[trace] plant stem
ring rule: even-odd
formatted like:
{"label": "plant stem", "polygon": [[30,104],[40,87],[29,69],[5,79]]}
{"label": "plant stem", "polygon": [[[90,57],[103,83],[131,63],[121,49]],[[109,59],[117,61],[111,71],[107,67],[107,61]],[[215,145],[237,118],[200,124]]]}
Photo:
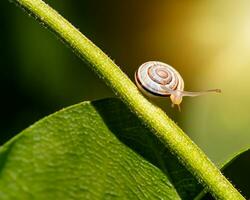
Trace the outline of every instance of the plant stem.
{"label": "plant stem", "polygon": [[243,197],[221,173],[219,170],[209,159],[193,142],[161,109],[151,104],[148,100],[144,98],[133,83],[110,58],[97,47],[72,25],[65,19],[49,6],[41,0],[13,0],[19,5],[48,27],[58,35],[69,45],[71,49],[81,57],[84,61],[88,63],[91,67],[105,82],[125,103],[151,130],[179,159],[186,167],[217,199],[234,200],[244,199]]}

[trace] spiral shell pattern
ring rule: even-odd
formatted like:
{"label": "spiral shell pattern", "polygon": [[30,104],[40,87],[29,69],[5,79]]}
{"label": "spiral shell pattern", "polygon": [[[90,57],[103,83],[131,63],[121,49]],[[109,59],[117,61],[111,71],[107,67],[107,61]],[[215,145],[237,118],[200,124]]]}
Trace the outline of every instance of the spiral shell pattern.
{"label": "spiral shell pattern", "polygon": [[155,96],[168,96],[170,95],[169,90],[174,90],[183,91],[184,89],[184,82],[178,71],[177,71],[172,67],[171,66],[161,62],[155,61],[150,61],[141,65],[135,74],[135,79],[138,86],[140,88],[147,93],[151,94]]}

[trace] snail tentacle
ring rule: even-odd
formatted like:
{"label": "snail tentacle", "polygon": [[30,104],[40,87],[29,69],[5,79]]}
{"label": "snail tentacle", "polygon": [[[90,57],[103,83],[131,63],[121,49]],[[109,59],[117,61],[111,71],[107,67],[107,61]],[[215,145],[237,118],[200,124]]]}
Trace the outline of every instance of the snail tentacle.
{"label": "snail tentacle", "polygon": [[184,91],[181,91],[182,95],[183,96],[187,96],[192,97],[204,95],[212,93],[221,93],[221,90],[219,89],[212,89],[208,90],[196,92]]}
{"label": "snail tentacle", "polygon": [[221,93],[221,90],[219,89],[212,89],[208,90],[194,92],[188,91],[181,91],[175,90],[175,92],[179,92],[182,96],[186,96],[193,97],[200,96],[212,93]]}

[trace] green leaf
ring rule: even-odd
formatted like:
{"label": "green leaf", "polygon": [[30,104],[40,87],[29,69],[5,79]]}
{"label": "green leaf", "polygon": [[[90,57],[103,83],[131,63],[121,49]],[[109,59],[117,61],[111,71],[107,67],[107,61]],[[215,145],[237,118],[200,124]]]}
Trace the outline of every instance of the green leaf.
{"label": "green leaf", "polygon": [[1,147],[0,152],[0,199],[114,199],[192,199],[201,189],[190,173],[186,171],[162,144],[141,123],[118,99],[108,99],[94,102],[85,102],[62,110],[41,120],[24,131]]}
{"label": "green leaf", "polygon": [[243,195],[244,196],[248,199],[250,198],[250,149],[248,149],[239,153],[235,156],[228,162],[226,164],[223,168],[222,170],[226,177],[228,177],[233,183],[236,187],[237,188],[239,188]]}
{"label": "green leaf", "polygon": [[[241,152],[234,156],[226,162],[222,168],[222,171],[224,175],[228,178],[247,200],[248,199],[250,198],[250,149],[248,149]],[[206,194],[204,197],[205,191],[202,192],[197,199],[208,200],[214,199],[210,194]]]}

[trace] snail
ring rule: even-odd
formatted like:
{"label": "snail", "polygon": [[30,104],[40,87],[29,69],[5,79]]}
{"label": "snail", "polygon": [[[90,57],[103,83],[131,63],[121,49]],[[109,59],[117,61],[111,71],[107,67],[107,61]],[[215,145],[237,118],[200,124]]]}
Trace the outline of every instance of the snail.
{"label": "snail", "polygon": [[221,89],[213,89],[204,91],[196,92],[192,92],[184,91],[184,82],[179,72],[169,65],[158,61],[148,61],[150,62],[143,63],[138,69],[135,73],[135,80],[138,87],[141,91],[147,95],[152,96],[170,97],[172,102],[172,106],[177,105],[180,111],[180,105],[182,101],[183,96],[192,96],[190,97],[198,96],[210,93],[221,93]]}

